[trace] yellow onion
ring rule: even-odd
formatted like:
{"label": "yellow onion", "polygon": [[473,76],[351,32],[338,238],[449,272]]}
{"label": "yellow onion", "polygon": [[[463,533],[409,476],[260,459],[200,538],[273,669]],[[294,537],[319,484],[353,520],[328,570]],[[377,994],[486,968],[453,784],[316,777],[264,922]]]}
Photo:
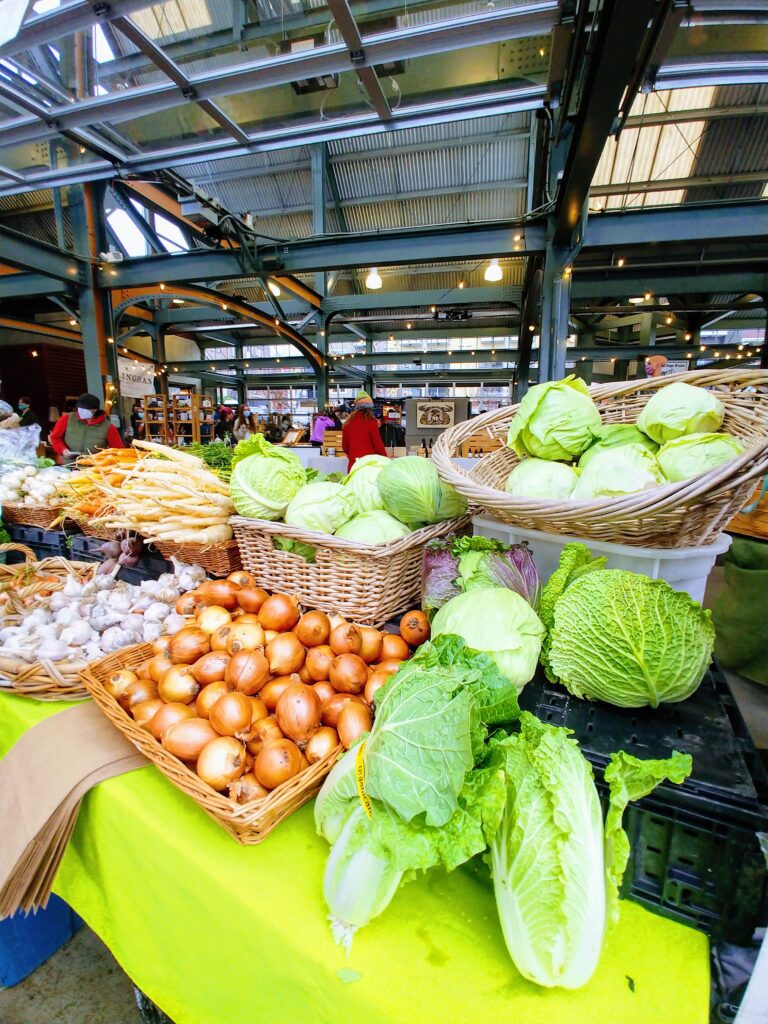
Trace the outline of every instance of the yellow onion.
{"label": "yellow onion", "polygon": [[263,647],[265,643],[264,629],[259,624],[237,620],[233,624],[227,640],[227,649],[229,653],[233,654],[243,651],[251,651]]}
{"label": "yellow onion", "polygon": [[340,693],[335,693],[334,695],[323,702],[321,709],[321,720],[323,725],[333,728],[337,728],[339,716],[342,709],[347,703],[352,702],[364,705],[365,702],[362,696],[356,694]]}
{"label": "yellow onion", "polygon": [[149,679],[137,679],[126,687],[119,698],[119,702],[126,710],[130,710],[137,704],[154,699],[158,697],[158,685]]}
{"label": "yellow onion", "polygon": [[251,706],[251,729],[259,721],[264,719],[269,716],[269,711],[263,701],[257,697],[249,696],[248,699]]}
{"label": "yellow onion", "polygon": [[224,677],[226,682],[240,692],[249,696],[258,693],[267,682],[270,676],[269,664],[262,650],[257,651],[241,651],[231,656]]}
{"label": "yellow onion", "polygon": [[128,686],[137,681],[139,677],[133,671],[126,669],[120,669],[110,674],[105,681],[104,686],[108,693],[116,699],[120,698]]}
{"label": "yellow onion", "polygon": [[148,726],[148,730],[156,739],[160,740],[166,729],[178,721],[194,717],[195,712],[191,706],[175,702],[170,703],[164,703],[151,720]]}
{"label": "yellow onion", "polygon": [[192,666],[185,664],[171,666],[163,676],[158,686],[159,697],[170,703],[192,704],[200,690],[200,685],[192,673]]}
{"label": "yellow onion", "polygon": [[221,736],[208,743],[201,751],[196,764],[196,770],[199,777],[215,790],[220,792],[226,789],[228,785],[244,773],[245,761],[245,748],[238,740],[230,736]]}
{"label": "yellow onion", "polygon": [[359,655],[365,662],[369,664],[377,661],[381,655],[382,643],[382,634],[379,630],[366,626],[358,626],[362,639],[362,643]]}
{"label": "yellow onion", "polygon": [[159,709],[165,705],[161,698],[153,698],[146,701],[135,704],[131,707],[131,712],[136,723],[143,728],[148,729],[150,722]]}
{"label": "yellow onion", "polygon": [[330,666],[336,656],[335,653],[329,645],[321,645],[308,649],[306,657],[306,668],[309,675],[312,680],[318,682],[329,679]]}
{"label": "yellow onion", "polygon": [[372,672],[365,685],[364,692],[364,698],[368,704],[373,704],[378,690],[386,684],[391,675],[386,672],[380,670]]}
{"label": "yellow onion", "polygon": [[209,635],[213,633],[220,627],[231,623],[231,616],[229,610],[217,605],[211,605],[202,608],[197,612],[196,619],[197,626]]}
{"label": "yellow onion", "polygon": [[231,692],[222,695],[213,705],[209,712],[209,720],[212,727],[222,736],[236,736],[242,739],[250,732],[252,711],[249,699],[246,695],[238,692]]}
{"label": "yellow onion", "polygon": [[155,640],[152,644],[153,653],[156,655],[161,654],[167,654],[170,645],[171,637],[167,635],[163,635]]}
{"label": "yellow onion", "polygon": [[230,611],[237,607],[237,594],[240,589],[236,584],[229,580],[214,579],[216,580],[207,580],[198,586],[197,593],[208,605],[218,605]]}
{"label": "yellow onion", "polygon": [[181,615],[193,615],[203,603],[196,591],[190,591],[180,596],[175,603],[175,612]]}
{"label": "yellow onion", "polygon": [[310,648],[323,644],[327,644],[330,633],[330,622],[328,616],[322,611],[314,610],[303,614],[294,628],[296,634],[304,646]]}
{"label": "yellow onion", "polygon": [[196,680],[204,685],[224,679],[226,670],[231,657],[225,652],[219,651],[212,651],[199,658],[191,667],[192,673]]}
{"label": "yellow onion", "polygon": [[258,782],[251,771],[228,785],[228,796],[239,804],[244,804],[261,799],[268,795],[269,791]]}
{"label": "yellow onion", "polygon": [[386,661],[391,659],[404,660],[408,659],[410,655],[410,650],[407,643],[400,635],[385,633],[382,638],[381,661]]}
{"label": "yellow onion", "polygon": [[354,702],[350,702],[343,707],[338,717],[337,729],[340,740],[347,749],[364,733],[370,731],[372,722],[370,710],[365,705]]}
{"label": "yellow onion", "polygon": [[195,713],[197,717],[208,719],[212,705],[224,694],[233,690],[223,679],[204,686],[200,691],[195,701]]}
{"label": "yellow onion", "polygon": [[332,630],[329,640],[329,644],[335,654],[339,655],[344,654],[351,654],[358,655],[362,647],[362,636],[359,629],[351,623],[342,623]]}
{"label": "yellow onion", "polygon": [[297,671],[303,665],[306,655],[306,651],[298,637],[289,632],[278,636],[267,645],[265,653],[269,663],[270,670],[273,675],[286,675]]}
{"label": "yellow onion", "polygon": [[327,680],[311,683],[313,689],[316,693],[322,704],[336,693],[334,686]]}
{"label": "yellow onion", "polygon": [[202,718],[193,717],[178,721],[169,727],[164,733],[162,739],[162,745],[173,755],[184,761],[196,761],[206,744],[217,738],[217,734],[208,721]]}
{"label": "yellow onion", "polygon": [[159,654],[150,658],[146,664],[146,670],[150,677],[155,683],[159,683],[163,676],[172,665],[172,662],[167,654]]}
{"label": "yellow onion", "polygon": [[337,692],[352,693],[359,693],[364,687],[368,678],[368,668],[365,662],[358,656],[354,654],[341,654],[331,663],[329,676],[331,684]]}
{"label": "yellow onion", "polygon": [[233,624],[230,622],[219,627],[210,635],[211,651],[226,651],[228,638]]}
{"label": "yellow onion", "polygon": [[248,752],[253,755],[257,755],[266,743],[275,740],[283,738],[283,735],[274,717],[270,716],[259,720],[254,724],[246,741]]}
{"label": "yellow onion", "polygon": [[238,592],[237,597],[237,602],[240,609],[247,613],[258,613],[269,596],[267,592],[260,588],[251,586],[245,588]]}
{"label": "yellow onion", "polygon": [[227,575],[227,580],[242,588],[248,588],[256,586],[256,580],[252,573],[242,570],[237,570]]}
{"label": "yellow onion", "polygon": [[337,747],[339,743],[338,735],[335,729],[325,726],[319,728],[312,734],[307,743],[304,750],[305,757],[310,765],[315,763],[332,753]]}
{"label": "yellow onion", "polygon": [[264,602],[259,610],[259,621],[265,630],[274,630],[280,633],[290,631],[299,620],[301,613],[296,599],[289,595],[277,593],[272,595]]}
{"label": "yellow onion", "polygon": [[259,783],[267,789],[272,790],[297,774],[302,768],[302,755],[297,745],[288,739],[280,739],[265,744],[257,756],[253,768],[253,773]]}
{"label": "yellow onion", "polygon": [[200,628],[195,626],[187,626],[173,636],[170,643],[168,653],[173,664],[192,664],[211,650],[211,642],[210,635]]}
{"label": "yellow onion", "polygon": [[303,745],[320,725],[321,703],[318,696],[311,687],[301,683],[295,683],[287,687],[277,700],[275,716],[282,733],[299,745]]}
{"label": "yellow onion", "polygon": [[429,638],[431,629],[429,620],[425,613],[420,609],[416,609],[407,613],[402,618],[399,625],[400,634],[406,643],[412,647],[416,647],[423,643]]}

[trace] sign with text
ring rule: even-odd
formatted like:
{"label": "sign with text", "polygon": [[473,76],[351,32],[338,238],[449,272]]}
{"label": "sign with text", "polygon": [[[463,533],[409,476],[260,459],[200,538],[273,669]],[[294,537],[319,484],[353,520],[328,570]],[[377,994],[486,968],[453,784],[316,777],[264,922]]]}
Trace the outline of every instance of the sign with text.
{"label": "sign with text", "polygon": [[143,363],[135,363],[131,360],[119,357],[118,362],[120,394],[124,397],[135,398],[143,398],[147,395],[154,393],[154,371],[151,365]]}

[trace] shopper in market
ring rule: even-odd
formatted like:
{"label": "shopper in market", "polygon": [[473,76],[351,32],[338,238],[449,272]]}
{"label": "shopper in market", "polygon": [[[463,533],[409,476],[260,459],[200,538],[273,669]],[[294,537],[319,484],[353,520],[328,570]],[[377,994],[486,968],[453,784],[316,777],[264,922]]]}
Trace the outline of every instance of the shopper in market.
{"label": "shopper in market", "polygon": [[240,404],[233,425],[232,431],[235,441],[245,440],[250,437],[258,433],[258,425],[256,419],[249,406]]}
{"label": "shopper in market", "polygon": [[56,454],[58,463],[64,465],[71,464],[80,454],[87,454],[103,448],[121,448],[125,447],[117,429],[109,420],[106,414],[100,407],[100,400],[94,395],[87,393],[78,396],[75,410],[61,416],[52,430],[49,441]]}
{"label": "shopper in market", "polygon": [[380,434],[379,423],[373,412],[373,398],[366,392],[362,390],[357,393],[353,411],[344,425],[342,433],[342,445],[344,453],[348,456],[350,471],[357,459],[371,454],[388,455]]}
{"label": "shopper in market", "polygon": [[146,427],[145,425],[143,405],[140,401],[136,401],[133,406],[130,419],[132,429],[133,437],[139,439],[144,439]]}
{"label": "shopper in market", "polygon": [[18,401],[17,407],[20,417],[20,421],[19,425],[22,427],[39,425],[39,420],[37,416],[31,408],[31,402],[29,396],[21,396]]}
{"label": "shopper in market", "polygon": [[233,410],[225,406],[219,408],[218,418],[216,421],[214,431],[216,439],[224,441],[229,440],[231,443],[234,418],[234,414]]}
{"label": "shopper in market", "polygon": [[321,447],[326,429],[338,429],[339,423],[329,411],[321,411],[314,417],[310,439],[311,444],[315,447]]}

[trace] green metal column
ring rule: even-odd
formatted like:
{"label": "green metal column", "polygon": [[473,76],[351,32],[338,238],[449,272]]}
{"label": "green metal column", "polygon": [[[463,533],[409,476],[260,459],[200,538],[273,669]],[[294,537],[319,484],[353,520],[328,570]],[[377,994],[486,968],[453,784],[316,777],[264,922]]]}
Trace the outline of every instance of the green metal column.
{"label": "green metal column", "polygon": [[566,344],[569,332],[572,251],[563,246],[554,246],[550,240],[547,246],[543,270],[538,375],[539,382],[561,379],[565,374]]}
{"label": "green metal column", "polygon": [[[324,142],[311,146],[312,213],[313,221],[313,235],[320,235],[326,233],[326,173],[327,159]],[[315,370],[317,395],[317,407],[319,411],[325,408],[329,399],[329,374],[327,358],[325,358],[323,367]],[[317,336],[316,345],[325,357],[328,350],[328,341],[330,334],[330,318],[322,316],[322,310],[319,319],[325,331]],[[327,295],[327,273],[323,271],[314,274],[314,290],[323,296]]]}

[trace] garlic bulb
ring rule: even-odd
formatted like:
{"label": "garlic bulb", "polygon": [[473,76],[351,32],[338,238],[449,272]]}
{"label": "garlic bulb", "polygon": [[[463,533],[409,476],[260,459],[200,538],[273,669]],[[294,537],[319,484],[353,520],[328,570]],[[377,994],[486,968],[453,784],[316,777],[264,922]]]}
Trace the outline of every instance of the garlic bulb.
{"label": "garlic bulb", "polygon": [[134,638],[132,634],[118,626],[112,626],[105,630],[101,637],[100,646],[104,652],[109,653],[131,643]]}
{"label": "garlic bulb", "polygon": [[144,612],[144,618],[146,622],[162,621],[168,616],[171,611],[169,604],[158,601],[154,601]]}
{"label": "garlic bulb", "polygon": [[187,624],[187,620],[185,616],[180,615],[175,612],[173,612],[164,619],[165,631],[169,634],[173,634],[177,632]]}

